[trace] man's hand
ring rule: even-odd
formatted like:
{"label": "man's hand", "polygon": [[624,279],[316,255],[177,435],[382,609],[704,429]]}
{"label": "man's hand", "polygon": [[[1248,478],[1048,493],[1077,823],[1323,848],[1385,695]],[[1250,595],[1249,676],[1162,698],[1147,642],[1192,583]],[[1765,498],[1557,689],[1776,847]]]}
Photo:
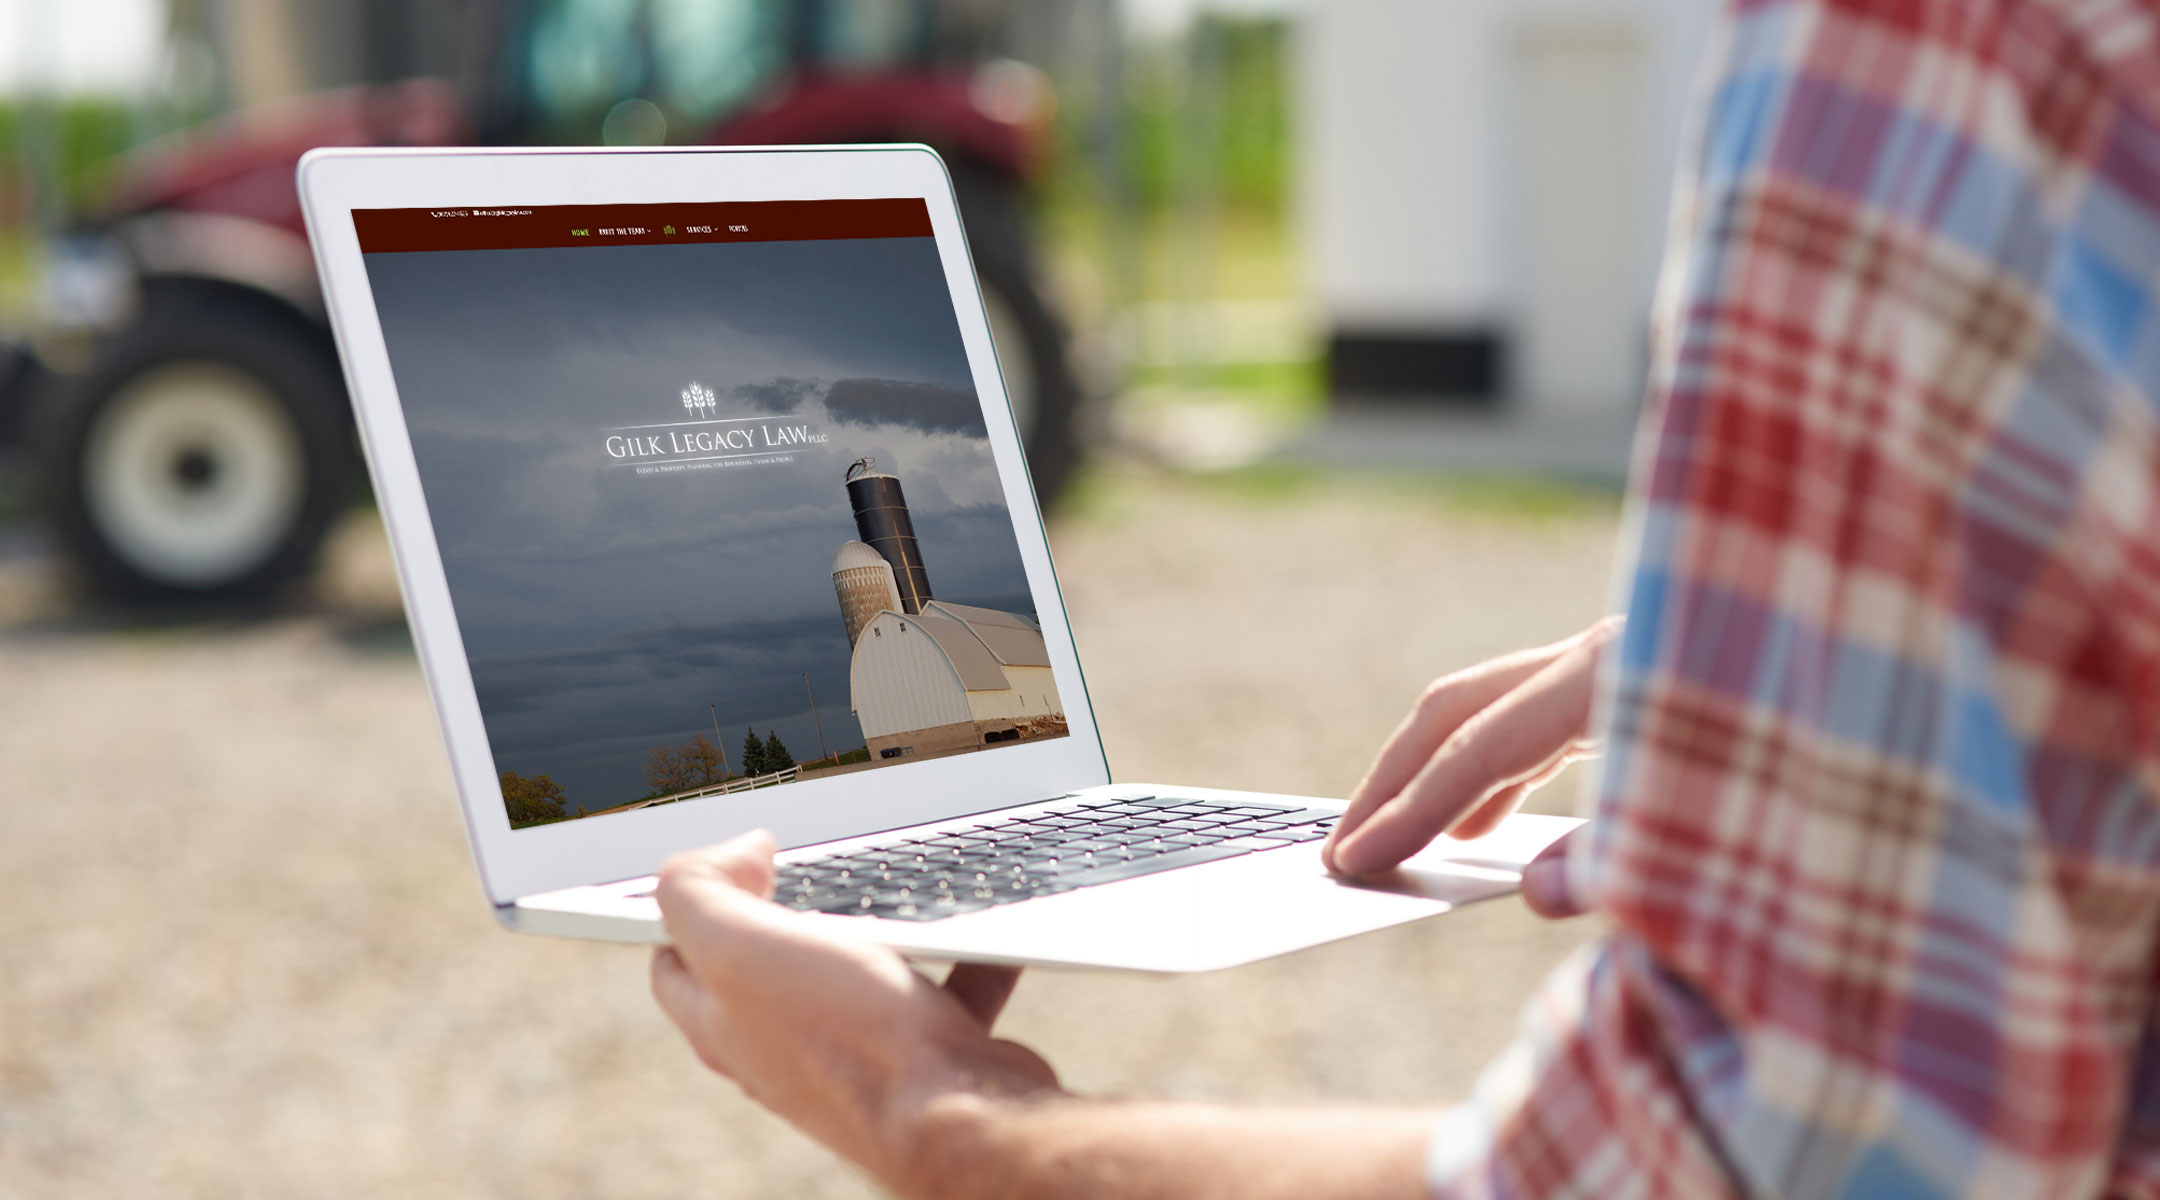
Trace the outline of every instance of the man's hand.
{"label": "man's hand", "polygon": [[913,1122],[945,1092],[1008,1098],[1055,1092],[1058,1082],[1045,1061],[1022,1046],[993,1039],[988,1030],[1018,980],[1014,969],[957,966],[942,987],[932,984],[886,948],[832,936],[799,915],[766,902],[774,882],[774,842],[761,831],[711,849],[675,856],[661,869],[656,896],[674,945],[656,950],[651,970],[654,995],[706,1065],[733,1080],[753,1099],[888,1183],[912,1175]]}
{"label": "man's hand", "polygon": [[813,921],[767,902],[774,876],[772,840],[759,832],[715,848],[677,856],[663,867],[656,895],[675,945],[656,951],[652,965],[653,992],[708,1067],[735,1080],[750,1097],[865,1169],[897,1195],[945,1200],[1071,1200],[1113,1195],[1123,1200],[1315,1200],[1326,1196],[1409,1200],[1420,1194],[1424,1149],[1437,1113],[1383,1110],[1268,1112],[1185,1105],[1085,1101],[1065,1095],[1044,1060],[1025,1048],[991,1038],[988,1029],[1018,978],[1012,969],[961,966],[939,988],[888,950],[819,929]]}
{"label": "man's hand", "polygon": [[[1322,850],[1328,867],[1351,876],[1391,869],[1443,833],[1467,839],[1489,832],[1518,807],[1526,795],[1573,761],[1594,752],[1588,726],[1597,664],[1604,648],[1621,629],[1620,618],[1608,618],[1563,642],[1498,658],[1441,679],[1429,687],[1385,745],[1352,795],[1350,806]],[[1565,838],[1534,863],[1524,878],[1526,899],[1547,916],[1573,911],[1559,866],[1569,841]]]}

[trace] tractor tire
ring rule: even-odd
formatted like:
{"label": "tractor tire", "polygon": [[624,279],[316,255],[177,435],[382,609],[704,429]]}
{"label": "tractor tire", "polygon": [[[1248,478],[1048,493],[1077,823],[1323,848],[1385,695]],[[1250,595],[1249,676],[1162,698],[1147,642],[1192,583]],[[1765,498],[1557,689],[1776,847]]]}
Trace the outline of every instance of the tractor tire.
{"label": "tractor tire", "polygon": [[1072,365],[1064,327],[1048,303],[1017,184],[979,168],[957,162],[950,167],[953,184],[999,360],[1039,504],[1047,511],[1053,506],[1082,456],[1082,391]]}
{"label": "tractor tire", "polygon": [[270,298],[224,285],[155,280],[145,286],[135,321],[105,340],[85,370],[49,379],[31,445],[44,512],[94,594],[109,600],[226,602],[258,597],[312,565],[329,526],[345,503],[355,458],[352,422],[334,347],[324,328]]}

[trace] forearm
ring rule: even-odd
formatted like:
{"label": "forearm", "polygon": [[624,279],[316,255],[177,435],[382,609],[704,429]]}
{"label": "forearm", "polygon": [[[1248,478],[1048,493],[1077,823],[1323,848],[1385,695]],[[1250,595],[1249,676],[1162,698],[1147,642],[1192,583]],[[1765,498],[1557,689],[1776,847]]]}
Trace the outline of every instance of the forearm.
{"label": "forearm", "polygon": [[1191,1104],[1095,1101],[1054,1094],[1038,1099],[993,1099],[965,1092],[930,1101],[913,1127],[902,1177],[885,1181],[910,1200],[1059,1200],[1066,1197],[1118,1196],[1123,1200],[1189,1200],[1193,1198],[1410,1200],[1423,1195],[1423,1159],[1438,1113],[1396,1109],[1242,1110]]}

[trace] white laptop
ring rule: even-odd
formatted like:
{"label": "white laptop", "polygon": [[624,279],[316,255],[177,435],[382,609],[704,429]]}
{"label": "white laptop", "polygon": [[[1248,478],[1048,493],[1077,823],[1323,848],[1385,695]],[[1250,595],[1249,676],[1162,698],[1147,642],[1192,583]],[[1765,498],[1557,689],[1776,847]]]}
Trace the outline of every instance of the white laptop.
{"label": "white laptop", "polygon": [[1317,855],[1341,801],[1111,781],[945,169],[926,147],[711,150],[313,151],[299,165],[301,195],[374,484],[487,898],[504,926],[523,932],[627,941],[664,941],[650,875],[668,854],[764,827],[784,846],[777,900],[917,958],[1176,972],[1226,967],[1416,919],[1515,890],[1521,865],[1574,822],[1520,815],[1478,842],[1440,842],[1389,879],[1352,885],[1329,876]]}

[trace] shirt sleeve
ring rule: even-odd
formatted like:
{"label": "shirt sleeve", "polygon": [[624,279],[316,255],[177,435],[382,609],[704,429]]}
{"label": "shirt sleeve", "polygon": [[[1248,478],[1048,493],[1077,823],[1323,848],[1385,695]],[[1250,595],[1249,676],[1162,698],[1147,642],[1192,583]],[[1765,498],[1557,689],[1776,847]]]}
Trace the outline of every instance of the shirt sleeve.
{"label": "shirt sleeve", "polygon": [[2160,278],[2160,129],[2139,98],[2159,94],[2152,20],[2120,5],[1848,3],[1739,3],[1726,26],[1661,294],[1652,388],[1631,496],[1626,631],[1601,686],[1605,741],[1585,851],[1571,857],[1571,882],[1611,931],[1551,977],[1525,1011],[1522,1031],[1434,1136],[1427,1175],[1434,1197],[1993,1196],[2155,1195],[2160,1066],[2151,1038],[2160,866],[2156,706],[2160,600],[2155,389],[2160,343],[2149,287]]}

